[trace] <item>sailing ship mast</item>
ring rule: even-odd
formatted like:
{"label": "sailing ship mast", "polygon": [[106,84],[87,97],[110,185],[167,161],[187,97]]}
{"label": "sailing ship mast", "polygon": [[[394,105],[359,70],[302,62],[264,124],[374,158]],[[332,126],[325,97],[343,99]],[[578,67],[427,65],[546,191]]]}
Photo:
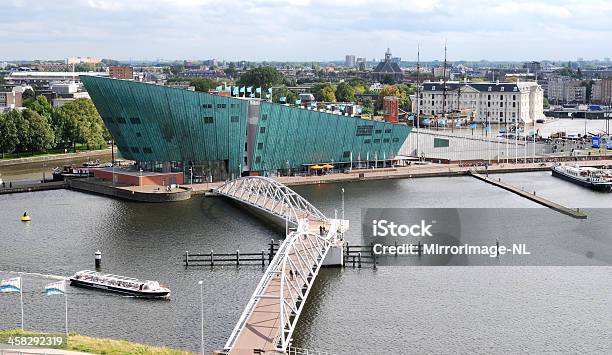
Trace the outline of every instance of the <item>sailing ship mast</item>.
{"label": "sailing ship mast", "polygon": [[444,53],[444,57],[443,76],[443,106],[442,115],[445,120],[446,120],[446,109],[447,89],[446,73],[447,71],[447,43],[445,39]]}
{"label": "sailing ship mast", "polygon": [[417,129],[416,138],[417,142],[416,147],[416,155],[418,158],[419,154],[419,135],[418,137],[419,131],[418,133],[420,126],[420,44],[418,44],[417,47],[417,79],[416,98],[417,102],[416,103],[416,113]]}

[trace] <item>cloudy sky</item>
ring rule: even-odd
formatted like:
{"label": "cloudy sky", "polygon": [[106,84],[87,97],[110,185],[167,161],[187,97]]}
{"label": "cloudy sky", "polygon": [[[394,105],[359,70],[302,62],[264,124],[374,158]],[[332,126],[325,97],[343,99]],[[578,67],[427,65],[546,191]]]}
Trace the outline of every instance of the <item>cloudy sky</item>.
{"label": "cloudy sky", "polygon": [[297,61],[342,59],[346,53],[370,59],[382,57],[386,47],[390,47],[394,55],[408,60],[415,59],[417,44],[421,45],[422,58],[426,60],[442,59],[445,38],[448,42],[449,60],[526,60],[549,59],[568,60],[612,57],[611,35],[612,31],[612,0],[289,0],[2,0],[0,27],[0,60],[17,59],[60,59],[72,56],[91,56],[120,59],[171,59],[284,60]]}

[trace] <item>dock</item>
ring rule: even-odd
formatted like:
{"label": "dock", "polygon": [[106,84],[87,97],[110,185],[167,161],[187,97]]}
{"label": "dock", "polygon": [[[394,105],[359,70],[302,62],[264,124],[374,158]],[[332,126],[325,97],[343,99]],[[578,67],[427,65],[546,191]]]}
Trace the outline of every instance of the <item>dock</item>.
{"label": "dock", "polygon": [[478,179],[511,192],[544,206],[571,217],[578,219],[586,219],[587,215],[578,209],[574,209],[560,205],[543,197],[537,196],[535,192],[531,193],[501,181],[501,179],[496,180],[487,176],[471,171],[470,170],[470,175]]}
{"label": "dock", "polygon": [[5,194],[26,193],[30,192],[51,190],[64,189],[68,187],[67,181],[54,181],[52,182],[38,183],[34,183],[19,185],[17,185],[11,188],[0,188],[0,195]]}

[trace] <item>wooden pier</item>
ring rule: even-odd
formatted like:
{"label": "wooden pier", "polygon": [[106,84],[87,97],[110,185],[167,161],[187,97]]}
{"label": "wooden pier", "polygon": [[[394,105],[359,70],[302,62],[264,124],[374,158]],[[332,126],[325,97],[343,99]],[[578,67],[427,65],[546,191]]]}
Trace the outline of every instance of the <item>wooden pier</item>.
{"label": "wooden pier", "polygon": [[561,205],[544,198],[536,195],[536,192],[529,192],[501,181],[501,179],[494,179],[487,176],[470,171],[470,175],[478,179],[511,192],[544,206],[574,218],[581,219],[586,219],[587,215],[578,209],[573,209]]}
{"label": "wooden pier", "polygon": [[0,187],[0,195],[5,194],[25,193],[37,191],[55,190],[60,189],[64,189],[68,187],[67,181],[48,181],[50,182],[25,184],[21,185],[16,185],[11,188],[9,187],[4,188]]}
{"label": "wooden pier", "polygon": [[274,256],[278,251],[280,244],[276,240],[271,240],[266,249],[263,249],[259,252],[252,252],[244,253],[237,250],[232,253],[216,253],[212,250],[208,253],[191,253],[187,250],[182,257],[185,267],[204,267],[227,266],[260,265],[263,267],[271,262]]}

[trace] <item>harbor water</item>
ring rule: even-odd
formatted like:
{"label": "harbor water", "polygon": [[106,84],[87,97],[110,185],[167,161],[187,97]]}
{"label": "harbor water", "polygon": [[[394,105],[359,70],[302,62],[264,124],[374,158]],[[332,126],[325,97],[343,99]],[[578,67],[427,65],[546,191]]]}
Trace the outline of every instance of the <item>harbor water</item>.
{"label": "harbor water", "polygon": [[[181,259],[185,252],[251,252],[265,250],[271,238],[281,239],[284,231],[273,228],[244,210],[220,198],[204,197],[168,204],[142,204],[65,190],[0,196],[0,279],[23,275],[25,323],[27,329],[42,331],[63,331],[64,300],[44,295],[45,284],[83,269],[94,269],[94,251],[102,251],[102,271],[116,274],[161,281],[173,291],[169,300],[145,300],[72,287],[68,289],[69,329],[86,335],[115,338],[198,351],[200,344],[200,279],[204,282],[205,347],[209,351],[221,349],[262,275],[262,266],[185,268]],[[428,266],[326,269],[319,274],[294,334],[294,346],[342,354],[499,353],[609,353],[612,325],[610,297],[612,293],[612,269],[609,257],[612,241],[609,235],[594,237],[600,246],[592,266]],[[511,193],[467,177],[413,179],[301,186],[294,189],[329,216],[341,208],[340,188],[345,188],[346,217],[352,224],[346,239],[353,244],[362,243],[360,227],[361,209],[390,207],[541,208],[535,204]],[[597,193],[550,176],[550,172],[503,174],[505,181],[565,205],[582,209],[612,207],[612,194]],[[0,294],[0,329],[18,328],[20,323],[19,297],[14,294]],[[571,245],[572,232],[555,236],[555,246]],[[517,220],[514,233],[528,236],[529,230]],[[32,222],[26,225],[18,220],[25,210],[32,216]]]}

